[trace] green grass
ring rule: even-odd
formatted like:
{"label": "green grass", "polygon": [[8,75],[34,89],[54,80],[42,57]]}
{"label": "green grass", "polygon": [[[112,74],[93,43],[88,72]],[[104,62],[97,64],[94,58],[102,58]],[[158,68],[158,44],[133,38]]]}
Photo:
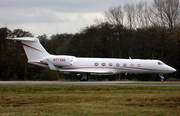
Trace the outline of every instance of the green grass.
{"label": "green grass", "polygon": [[39,115],[43,116],[52,115],[71,115],[80,116],[78,115],[87,116],[97,116],[97,115],[101,116],[105,115],[109,116],[130,115],[137,116],[141,115],[160,116],[170,116],[174,115],[176,116],[180,115],[180,87],[151,87],[113,86],[102,86],[72,85],[0,85],[0,115],[6,116],[11,115]]}

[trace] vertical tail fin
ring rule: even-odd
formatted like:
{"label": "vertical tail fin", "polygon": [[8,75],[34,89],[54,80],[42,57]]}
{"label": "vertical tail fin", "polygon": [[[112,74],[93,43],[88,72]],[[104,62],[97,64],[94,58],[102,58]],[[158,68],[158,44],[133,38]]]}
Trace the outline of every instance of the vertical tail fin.
{"label": "vertical tail fin", "polygon": [[20,40],[22,44],[28,59],[28,61],[38,60],[43,59],[43,57],[49,56],[50,55],[44,48],[40,43],[39,40],[40,39],[28,37],[23,37],[21,38],[8,38],[6,39],[16,40]]}

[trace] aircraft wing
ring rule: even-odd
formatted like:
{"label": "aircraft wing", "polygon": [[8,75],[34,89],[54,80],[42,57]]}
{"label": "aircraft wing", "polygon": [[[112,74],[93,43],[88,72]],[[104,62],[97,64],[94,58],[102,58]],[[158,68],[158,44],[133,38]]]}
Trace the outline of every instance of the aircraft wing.
{"label": "aircraft wing", "polygon": [[49,59],[46,59],[46,61],[48,65],[51,70],[59,70],[61,72],[68,74],[73,73],[77,74],[82,73],[91,73],[93,75],[110,75],[115,74],[113,72],[109,70],[95,69],[93,68],[95,67],[77,67],[69,68],[59,69],[54,65],[53,65]]}
{"label": "aircraft wing", "polygon": [[97,75],[101,74],[104,75],[111,75],[114,73],[112,71],[102,70],[87,70],[83,69],[79,70],[69,69],[60,69],[60,72],[67,73],[89,73]]}

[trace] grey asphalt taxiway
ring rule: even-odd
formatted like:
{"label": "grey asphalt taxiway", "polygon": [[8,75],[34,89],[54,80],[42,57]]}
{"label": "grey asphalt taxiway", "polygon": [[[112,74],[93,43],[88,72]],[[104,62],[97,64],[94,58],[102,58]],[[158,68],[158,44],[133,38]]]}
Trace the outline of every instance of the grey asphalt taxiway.
{"label": "grey asphalt taxiway", "polygon": [[107,85],[124,86],[171,86],[180,87],[180,84],[176,84],[180,82],[174,81],[163,81],[165,82],[157,81],[0,81],[0,85],[18,85],[22,84],[23,85],[38,85],[42,84],[47,85],[54,85],[52,84],[61,85]]}

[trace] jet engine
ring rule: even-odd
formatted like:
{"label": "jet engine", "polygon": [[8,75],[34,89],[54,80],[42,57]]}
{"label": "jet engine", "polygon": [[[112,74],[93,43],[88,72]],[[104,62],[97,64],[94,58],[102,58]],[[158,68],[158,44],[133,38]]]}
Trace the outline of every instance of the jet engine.
{"label": "jet engine", "polygon": [[42,63],[46,63],[47,65],[47,60],[49,60],[53,65],[60,66],[71,66],[73,63],[73,59],[76,57],[72,56],[64,56],[60,55],[58,56],[54,56],[44,57],[43,60],[39,61]]}

